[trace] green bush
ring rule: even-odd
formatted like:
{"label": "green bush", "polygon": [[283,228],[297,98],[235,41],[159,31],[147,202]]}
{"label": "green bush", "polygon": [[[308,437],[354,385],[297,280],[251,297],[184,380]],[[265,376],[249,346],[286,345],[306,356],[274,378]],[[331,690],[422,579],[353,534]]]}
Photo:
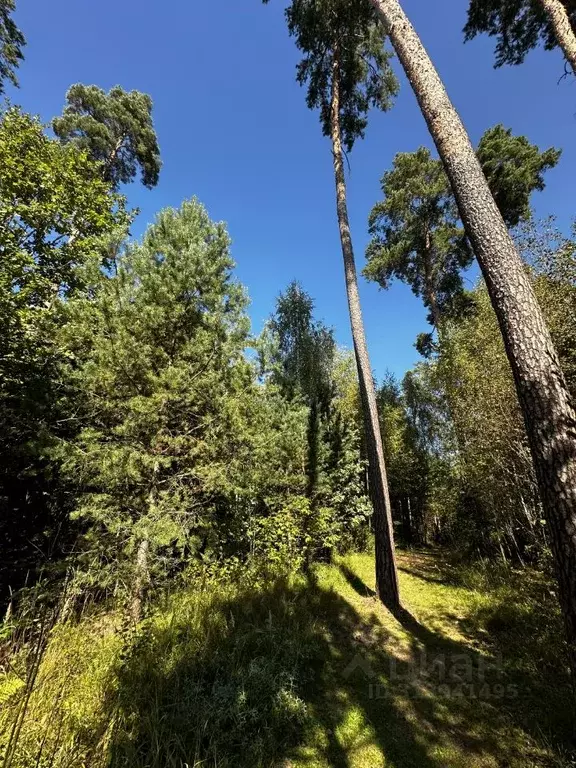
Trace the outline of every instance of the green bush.
{"label": "green bush", "polygon": [[[0,762],[3,768],[27,768],[32,765],[48,768],[98,768],[102,766],[140,768],[196,766],[268,766],[298,742],[309,715],[300,693],[315,659],[323,658],[317,622],[306,596],[306,580],[301,576],[275,578],[247,566],[242,586],[233,586],[230,580],[236,569],[208,577],[169,598],[137,628],[128,626],[111,612],[72,624],[58,625],[52,632],[28,703],[26,685],[18,679],[26,677],[26,660],[23,656],[15,673],[0,677],[0,696],[3,704],[0,719]],[[25,706],[21,732],[7,764],[3,764],[8,738]]]}

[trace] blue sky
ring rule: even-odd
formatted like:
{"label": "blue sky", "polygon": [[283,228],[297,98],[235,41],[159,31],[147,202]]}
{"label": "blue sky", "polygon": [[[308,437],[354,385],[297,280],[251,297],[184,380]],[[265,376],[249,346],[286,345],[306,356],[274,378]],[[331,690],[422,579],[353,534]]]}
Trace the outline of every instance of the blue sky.
{"label": "blue sky", "polygon": [[[138,235],[159,209],[195,195],[206,205],[211,216],[228,222],[239,279],[249,288],[254,331],[258,330],[271,311],[277,294],[295,277],[315,299],[318,316],[335,329],[339,343],[351,345],[335,210],[330,147],[321,134],[317,115],[306,109],[303,90],[295,83],[294,70],[299,55],[283,24],[283,0],[272,0],[266,7],[258,0],[166,0],[162,3],[151,0],[17,0],[16,19],[29,41],[20,74],[20,91],[7,90],[12,100],[47,120],[62,110],[66,89],[74,82],[94,83],[106,89],[116,84],[150,93],[154,101],[154,116],[164,164],[158,187],[151,192],[134,183],[128,190],[130,202],[142,210],[133,232]],[[404,0],[404,7],[424,41],[475,143],[491,125],[501,122],[545,148],[552,145],[564,149],[560,165],[547,174],[547,189],[533,198],[538,215],[556,214],[562,228],[567,230],[574,213],[572,190],[576,156],[576,84],[565,80],[558,84],[563,68],[559,52],[533,52],[522,67],[493,70],[493,41],[483,38],[464,45],[461,30],[465,20],[467,0]],[[373,112],[365,141],[358,143],[350,157],[349,205],[359,267],[363,265],[368,212],[379,196],[379,179],[396,153],[432,143],[409,86],[401,74],[401,93],[393,110],[385,115]],[[388,368],[399,376],[419,358],[412,344],[418,332],[427,329],[421,303],[401,283],[384,292],[362,280],[361,296],[373,368],[380,378]]]}

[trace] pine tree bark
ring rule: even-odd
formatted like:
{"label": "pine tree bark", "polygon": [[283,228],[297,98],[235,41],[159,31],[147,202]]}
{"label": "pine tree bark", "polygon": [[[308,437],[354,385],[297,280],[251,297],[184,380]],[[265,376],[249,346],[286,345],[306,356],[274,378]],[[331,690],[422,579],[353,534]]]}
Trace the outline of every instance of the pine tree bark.
{"label": "pine tree bark", "polygon": [[124,134],[118,138],[114,147],[104,162],[103,171],[103,175],[105,180],[112,182],[113,176],[112,168],[126,139],[126,135]]}
{"label": "pine tree bark", "polygon": [[557,41],[573,71],[576,76],[576,36],[573,29],[566,9],[561,0],[539,0],[545,11],[551,23]]}
{"label": "pine tree bark", "polygon": [[331,109],[331,133],[336,189],[337,212],[344,266],[346,287],[352,334],[364,417],[368,462],[369,490],[374,512],[373,519],[375,538],[376,586],[379,599],[391,610],[397,610],[400,605],[394,546],[391,509],[373,378],[368,352],[361,310],[355,261],[348,215],[343,153],[340,123],[340,76],[338,50],[334,49]]}
{"label": "pine tree bark", "polygon": [[433,277],[433,269],[432,264],[433,258],[430,233],[427,229],[425,234],[424,270],[425,275],[425,294],[429,304],[434,327],[439,334],[440,328],[441,317],[437,297],[436,286]]}
{"label": "pine tree bark", "polygon": [[388,33],[413,89],[451,183],[465,228],[479,262],[500,327],[524,418],[545,515],[550,533],[559,587],[560,599],[565,621],[573,678],[576,682],[576,418],[558,357],[526,271],[492,196],[465,129],[422,43],[397,0],[370,0]]}

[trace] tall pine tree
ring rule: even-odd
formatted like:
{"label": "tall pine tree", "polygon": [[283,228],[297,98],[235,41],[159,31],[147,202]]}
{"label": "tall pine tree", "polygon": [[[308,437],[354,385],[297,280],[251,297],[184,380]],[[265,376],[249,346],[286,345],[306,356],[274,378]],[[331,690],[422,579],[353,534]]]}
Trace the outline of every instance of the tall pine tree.
{"label": "tall pine tree", "polygon": [[149,95],[136,91],[126,92],[119,86],[113,87],[108,93],[94,85],[74,84],[66,93],[66,104],[62,116],[55,118],[52,123],[53,130],[63,143],[71,142],[88,152],[93,159],[101,164],[103,177],[116,188],[133,181],[139,168],[143,185],[151,189],[157,184],[161,165],[158,143],[152,120],[152,101]]}
{"label": "tall pine tree", "polygon": [[398,0],[370,0],[391,40],[421,108],[451,184],[465,229],[482,271],[503,338],[527,432],[542,501],[551,535],[562,608],[566,626],[572,674],[576,679],[576,414],[553,341],[521,259],[493,197],[464,127],[427,52]]}
{"label": "tall pine tree", "polygon": [[352,3],[347,0],[293,0],[286,12],[288,27],[304,57],[297,68],[297,81],[308,86],[307,103],[310,108],[319,109],[323,134],[331,140],[336,190],[336,207],[344,265],[345,279],[352,333],[363,407],[370,482],[370,493],[374,509],[374,525],[376,545],[376,578],[378,594],[383,601],[392,608],[399,606],[399,598],[390,504],[374,384],[365,335],[358,288],[356,267],[348,214],[344,159],[345,150],[350,152],[356,140],[363,137],[367,122],[367,113],[371,107],[388,110],[399,86],[389,64],[389,55],[383,47],[384,37],[367,0]]}

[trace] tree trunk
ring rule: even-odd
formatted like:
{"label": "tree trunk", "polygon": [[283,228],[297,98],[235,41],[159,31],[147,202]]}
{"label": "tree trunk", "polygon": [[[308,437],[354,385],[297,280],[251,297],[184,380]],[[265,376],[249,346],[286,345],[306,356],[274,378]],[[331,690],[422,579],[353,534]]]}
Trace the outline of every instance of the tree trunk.
{"label": "tree trunk", "polygon": [[407,499],[407,513],[409,534],[410,540],[409,544],[416,544],[417,540],[414,524],[414,520],[412,512],[412,508],[410,496],[408,494]]}
{"label": "tree trunk", "polygon": [[399,596],[393,537],[392,519],[386,472],[373,379],[368,353],[358,291],[357,276],[348,216],[343,154],[340,125],[340,79],[338,53],[337,48],[334,53],[331,113],[331,133],[336,189],[337,212],[344,265],[346,287],[352,334],[363,410],[368,461],[369,488],[374,514],[376,585],[378,596],[386,606],[393,610],[399,608]]}
{"label": "tree trunk", "polygon": [[114,147],[105,161],[103,167],[104,171],[103,173],[104,179],[108,181],[112,181],[113,176],[112,172],[112,168],[117,158],[119,153],[123,146],[126,136],[124,133],[123,135],[119,137]]}
{"label": "tree trunk", "polygon": [[556,39],[566,58],[574,74],[576,75],[576,36],[573,29],[567,12],[561,0],[539,0],[547,15],[553,28]]}
{"label": "tree trunk", "polygon": [[436,288],[433,277],[431,236],[428,229],[425,234],[424,270],[425,274],[425,294],[429,304],[434,327],[439,334],[440,332],[440,324],[441,320],[437,297]]}
{"label": "tree trunk", "polygon": [[310,405],[307,428],[308,458],[306,470],[307,476],[307,487],[306,494],[313,504],[314,502],[318,485],[319,438],[320,422],[318,399],[314,397]]}
{"label": "tree trunk", "polygon": [[148,566],[149,543],[148,539],[143,539],[138,546],[136,555],[135,576],[132,594],[131,607],[131,615],[134,622],[139,623],[142,617],[146,589],[149,579]]}
{"label": "tree trunk", "polygon": [[566,625],[571,668],[576,681],[576,419],[559,360],[524,266],[495,203],[464,127],[446,92],[442,82],[420,40],[397,0],[370,0],[382,21],[414,91],[451,183],[465,228],[479,262],[500,327],[524,418],[546,518],[551,535],[561,602]]}
{"label": "tree trunk", "polygon": [[411,546],[414,542],[413,536],[412,519],[411,514],[410,501],[408,496],[406,496],[403,503],[403,497],[400,497],[399,507],[400,505],[400,520],[402,521],[402,525],[404,544],[407,547]]}

